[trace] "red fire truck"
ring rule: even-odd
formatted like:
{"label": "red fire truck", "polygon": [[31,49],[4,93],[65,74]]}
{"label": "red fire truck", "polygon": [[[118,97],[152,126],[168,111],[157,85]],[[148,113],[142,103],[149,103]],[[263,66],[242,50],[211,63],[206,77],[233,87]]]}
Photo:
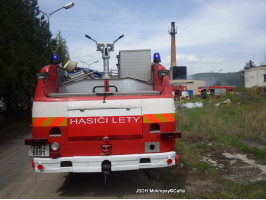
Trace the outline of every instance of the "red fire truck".
{"label": "red fire truck", "polygon": [[171,88],[173,93],[174,91],[175,98],[176,100],[181,101],[183,99],[189,99],[188,91],[186,85],[178,84],[171,84]]}
{"label": "red fire truck", "polygon": [[160,58],[157,52],[154,57],[154,63],[151,65],[151,55],[150,50],[125,50],[119,52],[118,61],[119,75],[113,77],[109,70],[109,53],[114,50],[114,44],[121,36],[112,43],[100,43],[86,35],[86,37],[96,42],[97,50],[102,53],[104,69],[103,74],[92,70],[84,69],[75,73],[77,63],[70,61],[63,67],[58,63],[58,55],[54,55],[53,64],[43,67],[37,76],[38,81],[33,104],[32,115],[32,138],[25,139],[25,143],[29,148],[29,156],[33,156],[32,165],[36,172],[47,173],[70,172],[102,172],[105,176],[112,171],[133,170],[148,168],[168,167],[177,164],[179,156],[175,151],[176,138],[181,137],[181,133],[176,131],[175,109],[174,102],[168,76],[169,71],[163,66],[159,64]]}
{"label": "red fire truck", "polygon": [[210,89],[224,89],[226,93],[227,92],[231,92],[235,90],[236,88],[236,86],[209,86]]}

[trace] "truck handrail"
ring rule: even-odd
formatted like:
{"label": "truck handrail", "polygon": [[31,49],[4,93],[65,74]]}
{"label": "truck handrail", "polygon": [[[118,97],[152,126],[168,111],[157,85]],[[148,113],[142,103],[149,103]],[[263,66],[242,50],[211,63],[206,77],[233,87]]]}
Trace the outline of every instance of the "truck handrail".
{"label": "truck handrail", "polygon": [[[84,97],[97,96],[97,93],[48,93],[47,96],[51,98],[56,98],[73,97]],[[113,95],[121,96],[125,96],[140,95],[146,96],[153,95],[160,95],[160,91],[136,91],[134,92],[121,92],[113,93]]]}
{"label": "truck handrail", "polygon": [[110,86],[97,86],[93,87],[93,93],[95,93],[95,89],[98,88],[103,88],[103,87],[107,89],[107,88],[111,88],[111,87],[115,88],[116,91],[114,92],[118,92],[118,90],[116,86],[108,85]]}

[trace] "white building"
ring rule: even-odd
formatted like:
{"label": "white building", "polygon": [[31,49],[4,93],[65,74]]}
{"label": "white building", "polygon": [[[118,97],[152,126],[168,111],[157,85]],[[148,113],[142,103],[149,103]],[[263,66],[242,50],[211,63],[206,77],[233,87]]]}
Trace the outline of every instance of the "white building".
{"label": "white building", "polygon": [[262,87],[266,87],[266,65],[265,65],[257,67],[247,69],[244,71],[245,77],[245,87],[250,88],[255,86]]}

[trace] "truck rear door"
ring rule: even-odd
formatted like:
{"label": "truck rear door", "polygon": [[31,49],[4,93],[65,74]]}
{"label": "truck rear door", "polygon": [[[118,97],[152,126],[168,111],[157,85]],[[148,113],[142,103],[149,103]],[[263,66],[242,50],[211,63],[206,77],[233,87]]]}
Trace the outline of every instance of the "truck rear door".
{"label": "truck rear door", "polygon": [[75,138],[80,138],[97,140],[97,139],[101,140],[105,137],[108,137],[108,139],[125,139],[142,138],[142,113],[141,108],[118,108],[120,109],[113,108],[108,109],[102,109],[68,110],[68,120],[69,136],[70,140],[75,140]]}

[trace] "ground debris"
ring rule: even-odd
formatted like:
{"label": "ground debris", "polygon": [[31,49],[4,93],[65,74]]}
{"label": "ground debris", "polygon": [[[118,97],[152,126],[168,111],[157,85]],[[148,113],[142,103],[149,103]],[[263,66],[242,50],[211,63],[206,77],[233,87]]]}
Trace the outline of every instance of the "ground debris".
{"label": "ground debris", "polygon": [[219,105],[223,104],[231,103],[231,100],[230,99],[226,99],[225,101],[215,104],[215,106],[221,106]]}
{"label": "ground debris", "polygon": [[217,161],[213,160],[212,159],[205,156],[204,155],[201,161],[208,163],[213,166],[217,169],[217,168],[222,169],[224,168],[224,165],[222,164],[218,164]]}
{"label": "ground debris", "polygon": [[235,153],[235,154],[225,152],[225,153],[221,154],[228,160],[227,173],[224,177],[239,183],[240,183],[244,184],[253,183],[261,181],[266,181],[266,165],[257,164],[255,160],[246,157],[248,155]]}

